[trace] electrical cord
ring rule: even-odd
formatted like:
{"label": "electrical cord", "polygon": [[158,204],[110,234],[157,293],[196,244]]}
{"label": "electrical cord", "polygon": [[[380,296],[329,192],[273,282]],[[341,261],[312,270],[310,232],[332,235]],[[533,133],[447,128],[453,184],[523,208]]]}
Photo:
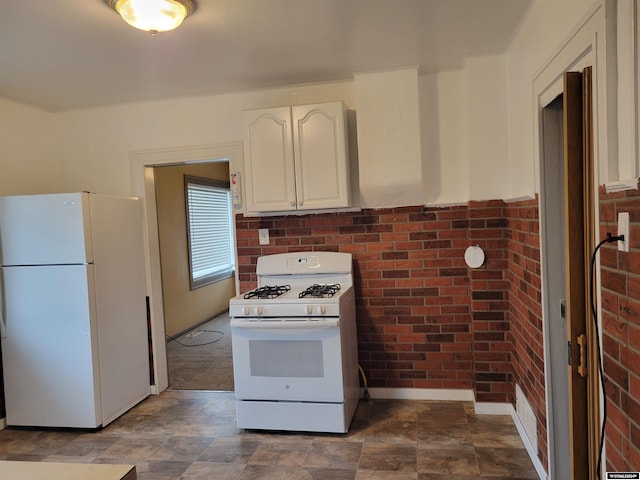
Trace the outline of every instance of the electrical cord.
{"label": "electrical cord", "polygon": [[359,363],[358,367],[362,380],[364,388],[364,397],[363,395],[364,400],[369,401],[370,397],[368,390],[368,384],[366,375],[363,369]]}
{"label": "electrical cord", "polygon": [[598,480],[602,479],[601,478],[602,456],[603,452],[605,436],[605,430],[607,418],[607,400],[604,379],[604,373],[601,348],[600,345],[600,336],[596,309],[595,304],[595,270],[596,256],[599,250],[604,244],[616,241],[624,241],[624,235],[616,236],[612,236],[611,233],[607,233],[607,237],[600,242],[594,249],[591,259],[591,284],[590,299],[592,316],[594,323],[596,340],[598,368],[600,376],[600,381],[603,400],[603,416],[600,431],[600,442],[598,454],[597,468],[596,472]]}
{"label": "electrical cord", "polygon": [[225,337],[225,333],[221,331],[215,330],[199,330],[197,331],[204,332],[216,333],[220,334],[220,337],[208,342],[193,344],[186,344],[177,340],[183,336],[174,337],[167,335],[167,339],[171,342],[174,342],[182,346],[187,347],[197,347],[204,346],[216,343],[223,339]]}

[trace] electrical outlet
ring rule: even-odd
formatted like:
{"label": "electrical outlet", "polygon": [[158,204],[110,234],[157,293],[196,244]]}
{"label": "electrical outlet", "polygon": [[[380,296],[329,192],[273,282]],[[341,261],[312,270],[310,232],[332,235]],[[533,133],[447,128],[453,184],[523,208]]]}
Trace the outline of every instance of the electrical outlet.
{"label": "electrical outlet", "polygon": [[265,229],[260,229],[258,230],[259,236],[259,244],[262,245],[268,245],[269,243],[269,229],[263,228]]}
{"label": "electrical outlet", "polygon": [[618,215],[618,235],[624,235],[624,241],[618,241],[618,250],[620,251],[629,252],[630,233],[629,220],[629,212],[619,212]]}

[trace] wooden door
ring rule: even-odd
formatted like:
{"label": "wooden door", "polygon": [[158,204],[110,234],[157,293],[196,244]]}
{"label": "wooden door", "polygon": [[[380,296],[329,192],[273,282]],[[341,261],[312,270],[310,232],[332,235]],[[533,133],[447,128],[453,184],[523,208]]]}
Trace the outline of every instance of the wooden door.
{"label": "wooden door", "polygon": [[564,114],[565,234],[566,313],[570,363],[568,370],[569,380],[569,415],[571,447],[571,471],[573,480],[586,480],[594,477],[594,447],[598,441],[597,415],[598,409],[597,372],[595,357],[595,337],[590,318],[590,254],[594,246],[594,211],[592,131],[592,103],[591,68],[587,67],[583,72],[567,72],[564,76],[563,109]]}

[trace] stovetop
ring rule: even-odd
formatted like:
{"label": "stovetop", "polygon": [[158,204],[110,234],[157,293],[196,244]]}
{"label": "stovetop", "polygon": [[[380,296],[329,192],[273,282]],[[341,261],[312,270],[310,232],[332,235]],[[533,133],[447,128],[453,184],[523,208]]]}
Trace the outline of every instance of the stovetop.
{"label": "stovetop", "polygon": [[341,288],[340,284],[334,283],[336,284],[314,284],[308,287],[303,291],[298,294],[299,298],[311,297],[314,298],[328,298],[332,297],[339,292]]}
{"label": "stovetop", "polygon": [[255,289],[244,294],[243,297],[245,299],[271,299],[276,298],[291,290],[291,285],[267,285]]}
{"label": "stovetop", "polygon": [[270,255],[258,258],[257,268],[258,284],[256,289],[238,295],[230,300],[230,316],[280,316],[339,315],[341,299],[346,295],[353,295],[350,254],[331,252],[302,252]]}
{"label": "stovetop", "polygon": [[241,294],[231,299],[231,303],[251,305],[259,304],[294,303],[316,302],[331,303],[337,303],[341,295],[347,290],[351,288],[351,284],[342,285],[338,283],[333,283],[329,284],[315,284],[300,286],[284,284],[279,284],[260,286],[253,290]]}
{"label": "stovetop", "polygon": [[[243,299],[250,299],[261,300],[276,299],[288,292],[291,291],[291,285],[264,285],[266,286],[259,287],[243,294]],[[336,283],[332,284],[313,284],[298,292],[298,298],[330,298],[337,294],[341,289],[341,285]]]}
{"label": "stovetop", "polygon": [[[281,288],[286,285],[264,286],[237,296],[231,299],[229,303],[229,313],[232,318],[246,317],[250,318],[297,317],[327,317],[340,315],[342,301],[352,297],[354,293],[351,285],[327,284],[313,284],[300,287]],[[269,295],[269,292],[276,292],[281,292],[279,296]],[[262,291],[267,292],[262,296]]]}

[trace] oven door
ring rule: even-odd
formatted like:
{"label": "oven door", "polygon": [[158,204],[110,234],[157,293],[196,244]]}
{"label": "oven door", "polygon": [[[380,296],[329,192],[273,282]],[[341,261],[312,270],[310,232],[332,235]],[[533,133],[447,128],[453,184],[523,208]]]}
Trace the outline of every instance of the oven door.
{"label": "oven door", "polygon": [[263,319],[257,321],[241,318],[231,318],[235,397],[240,400],[295,401],[328,402],[340,403],[344,400],[339,318],[311,318]]}

